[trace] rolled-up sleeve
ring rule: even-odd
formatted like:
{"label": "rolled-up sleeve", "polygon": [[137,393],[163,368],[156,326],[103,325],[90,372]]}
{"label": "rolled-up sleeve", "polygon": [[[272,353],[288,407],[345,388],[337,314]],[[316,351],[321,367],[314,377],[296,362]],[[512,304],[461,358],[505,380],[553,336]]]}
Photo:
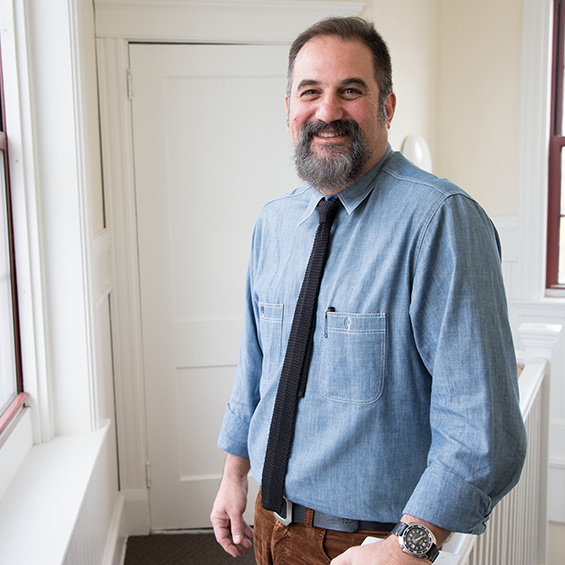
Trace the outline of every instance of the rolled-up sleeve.
{"label": "rolled-up sleeve", "polygon": [[422,360],[432,377],[430,416],[432,439],[426,469],[406,505],[405,512],[450,530],[476,534],[481,533],[493,507],[518,481],[525,457],[526,435],[519,407],[517,369],[501,272],[498,237],[493,225],[481,208],[464,194],[447,196],[430,216],[420,238],[415,261],[410,315],[415,341]]}

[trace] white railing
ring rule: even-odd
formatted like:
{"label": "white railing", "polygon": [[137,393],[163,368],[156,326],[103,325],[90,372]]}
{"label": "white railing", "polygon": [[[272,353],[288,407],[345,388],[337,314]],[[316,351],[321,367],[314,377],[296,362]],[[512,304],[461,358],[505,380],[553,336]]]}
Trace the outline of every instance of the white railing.
{"label": "white railing", "polygon": [[484,534],[480,536],[454,534],[445,545],[444,550],[459,555],[458,565],[541,565],[546,563],[547,527],[548,434],[549,408],[549,363],[551,348],[561,330],[560,326],[540,324],[523,324],[518,331],[524,347],[524,353],[519,355],[519,361],[524,364],[519,380],[521,410],[525,423],[528,436],[528,449],[525,463],[520,480],[516,486],[494,509]]}

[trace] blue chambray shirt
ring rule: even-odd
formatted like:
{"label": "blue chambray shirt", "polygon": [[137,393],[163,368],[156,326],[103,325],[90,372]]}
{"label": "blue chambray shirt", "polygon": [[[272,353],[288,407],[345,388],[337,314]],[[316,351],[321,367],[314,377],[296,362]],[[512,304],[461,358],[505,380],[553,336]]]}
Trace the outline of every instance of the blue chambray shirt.
{"label": "blue chambray shirt", "polygon": [[[286,495],[291,501],[343,518],[396,522],[405,512],[452,531],[481,533],[494,505],[518,480],[525,454],[525,432],[518,404],[517,371],[502,280],[498,235],[483,209],[456,185],[420,170],[389,146],[383,158],[369,173],[338,195],[343,205],[334,223],[330,250],[320,290],[313,351],[305,396],[299,402],[295,434],[286,480]],[[248,275],[245,318],[234,385],[218,441],[219,448],[250,460],[254,477],[260,482],[275,397],[296,302],[319,219],[314,209],[323,195],[308,186],[268,203],[261,212],[254,231]]]}

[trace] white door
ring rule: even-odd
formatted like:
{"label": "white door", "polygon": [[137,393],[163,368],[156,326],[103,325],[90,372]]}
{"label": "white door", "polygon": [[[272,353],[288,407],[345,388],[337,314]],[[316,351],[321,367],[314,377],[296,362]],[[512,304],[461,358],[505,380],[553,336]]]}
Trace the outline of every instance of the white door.
{"label": "white door", "polygon": [[209,513],[219,482],[224,456],[215,444],[233,381],[242,319],[245,275],[254,221],[263,204],[297,185],[285,121],[284,101],[287,46],[158,45],[135,44],[130,47],[137,208],[150,486],[151,528],[155,530],[209,527]]}

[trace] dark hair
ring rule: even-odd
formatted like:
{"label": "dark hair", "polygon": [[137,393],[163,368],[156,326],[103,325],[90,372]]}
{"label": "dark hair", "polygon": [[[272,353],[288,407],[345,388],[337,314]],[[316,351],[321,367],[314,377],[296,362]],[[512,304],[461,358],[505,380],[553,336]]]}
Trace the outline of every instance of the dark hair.
{"label": "dark hair", "polygon": [[287,91],[290,99],[293,72],[295,60],[299,52],[306,43],[317,36],[337,36],[346,41],[358,41],[369,48],[372,53],[375,79],[379,87],[379,101],[382,108],[386,100],[393,90],[392,81],[392,67],[390,55],[387,45],[372,23],[358,17],[333,17],[317,22],[299,35],[290,47],[287,83]]}

